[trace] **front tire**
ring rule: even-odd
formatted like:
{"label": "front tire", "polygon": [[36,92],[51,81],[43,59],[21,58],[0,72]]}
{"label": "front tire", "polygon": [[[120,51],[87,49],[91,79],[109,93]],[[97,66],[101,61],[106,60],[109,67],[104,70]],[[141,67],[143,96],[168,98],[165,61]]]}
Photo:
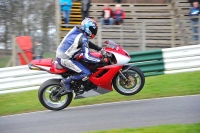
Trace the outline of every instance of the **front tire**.
{"label": "front tire", "polygon": [[[127,69],[127,67],[124,67],[122,71],[123,74],[128,80],[129,81],[124,80],[120,73],[117,74],[113,79],[113,86],[116,91],[121,94],[124,95],[128,96],[136,94],[141,91],[145,83],[145,79],[144,75],[140,69],[134,66],[132,67],[131,67],[127,70],[124,69]],[[124,73],[123,70],[125,70]]]}
{"label": "front tire", "polygon": [[38,93],[38,97],[41,104],[46,108],[51,110],[55,110],[56,111],[61,110],[67,107],[71,102],[73,97],[73,93],[68,93],[65,95],[61,97],[54,97],[54,94],[56,94],[56,90],[57,91],[62,88],[61,87],[60,83],[61,79],[50,79],[46,81],[40,86]]}

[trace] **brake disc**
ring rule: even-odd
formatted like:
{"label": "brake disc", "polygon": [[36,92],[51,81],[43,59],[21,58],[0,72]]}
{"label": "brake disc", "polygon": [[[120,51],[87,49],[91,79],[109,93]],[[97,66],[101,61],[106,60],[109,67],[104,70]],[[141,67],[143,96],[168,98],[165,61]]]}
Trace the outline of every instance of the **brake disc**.
{"label": "brake disc", "polygon": [[60,100],[61,98],[61,96],[56,96],[55,98],[55,95],[60,91],[56,89],[57,90],[53,90],[50,94],[49,97],[51,101],[56,102]]}
{"label": "brake disc", "polygon": [[126,89],[134,88],[136,86],[137,80],[134,76],[130,75],[125,75],[128,76],[127,80],[121,78],[120,83],[121,86]]}

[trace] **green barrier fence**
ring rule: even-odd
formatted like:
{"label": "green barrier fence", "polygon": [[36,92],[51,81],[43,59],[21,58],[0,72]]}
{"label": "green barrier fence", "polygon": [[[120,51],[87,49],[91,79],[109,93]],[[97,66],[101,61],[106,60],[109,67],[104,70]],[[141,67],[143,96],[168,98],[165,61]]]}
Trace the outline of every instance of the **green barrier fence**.
{"label": "green barrier fence", "polygon": [[152,76],[164,74],[164,69],[165,71],[164,65],[162,53],[162,50],[148,50],[150,51],[137,52],[133,52],[129,53],[131,57],[131,59],[129,63],[133,64],[135,66],[139,67],[143,72],[146,77],[148,76]]}

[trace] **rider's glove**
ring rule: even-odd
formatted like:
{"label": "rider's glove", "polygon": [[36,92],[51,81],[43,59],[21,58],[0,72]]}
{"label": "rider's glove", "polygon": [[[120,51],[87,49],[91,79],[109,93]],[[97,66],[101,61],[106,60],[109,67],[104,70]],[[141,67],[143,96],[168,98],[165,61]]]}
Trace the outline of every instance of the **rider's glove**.
{"label": "rider's glove", "polygon": [[105,64],[106,64],[110,61],[106,58],[100,59],[100,62],[98,63]]}
{"label": "rider's glove", "polygon": [[106,64],[107,63],[103,60],[105,59],[100,59],[100,62],[98,63],[102,64]]}

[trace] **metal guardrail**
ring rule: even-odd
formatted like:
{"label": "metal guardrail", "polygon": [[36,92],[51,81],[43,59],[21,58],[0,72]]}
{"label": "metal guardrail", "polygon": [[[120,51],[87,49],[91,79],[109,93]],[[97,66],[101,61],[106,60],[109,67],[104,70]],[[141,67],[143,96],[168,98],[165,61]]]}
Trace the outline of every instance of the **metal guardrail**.
{"label": "metal guardrail", "polygon": [[163,74],[167,73],[171,73],[184,72],[189,71],[200,70],[200,45],[193,45],[191,46],[186,46],[174,48],[168,48],[166,49],[149,51],[137,52],[130,53],[131,57],[131,59],[130,63],[132,63],[137,66],[144,72],[145,76],[151,76]]}
{"label": "metal guardrail", "polygon": [[[138,52],[132,52],[130,53],[131,57],[131,61],[129,63],[139,67],[139,68],[144,72],[145,76],[153,76],[163,74],[176,73],[183,72],[196,71],[200,71],[200,45],[193,45],[191,46],[186,46],[174,48],[170,48],[159,50],[148,51]],[[38,89],[40,84],[41,84],[45,81],[52,78],[60,78],[60,76],[58,75],[50,74],[46,72],[30,70],[29,69],[27,65],[23,66],[21,66],[2,68],[0,70],[0,85],[1,83],[0,90],[0,94],[4,94],[9,93],[26,91]]]}

